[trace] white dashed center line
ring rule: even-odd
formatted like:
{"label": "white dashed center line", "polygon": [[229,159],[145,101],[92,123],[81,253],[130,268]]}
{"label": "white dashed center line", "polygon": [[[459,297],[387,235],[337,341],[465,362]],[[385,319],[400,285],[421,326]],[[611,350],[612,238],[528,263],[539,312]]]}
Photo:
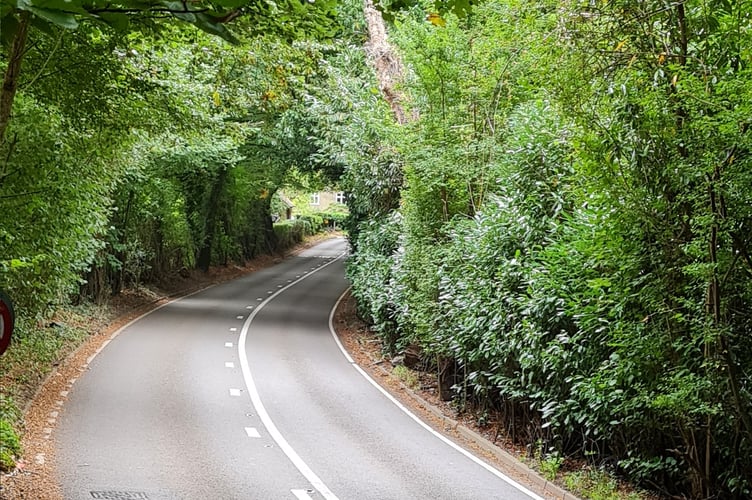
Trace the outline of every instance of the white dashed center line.
{"label": "white dashed center line", "polygon": [[230,389],[229,390],[230,396],[235,397],[237,397],[241,395],[241,391],[240,389],[232,388]]}
{"label": "white dashed center line", "polygon": [[232,348],[233,347],[233,343],[231,342],[227,342],[223,345],[228,348]]}
{"label": "white dashed center line", "polygon": [[228,368],[235,368],[234,362],[225,362],[225,367]]}
{"label": "white dashed center line", "polygon": [[312,500],[312,498],[306,490],[298,489],[292,489],[291,491],[296,498],[300,500]]}
{"label": "white dashed center line", "polygon": [[[281,293],[304,279],[297,275],[298,280],[287,285],[276,292],[267,292],[270,296],[261,303],[249,316],[243,326],[238,343],[238,350],[240,365],[251,402],[267,432],[274,441],[278,445],[293,464],[303,475],[315,489],[308,490],[294,489],[290,491],[300,500],[312,500],[309,493],[318,493],[326,500],[338,500],[338,498],[301,458],[290,445],[281,433],[271,418],[262,402],[252,376],[247,354],[247,341],[249,328],[253,320],[263,307]],[[270,443],[263,447],[272,447]],[[302,273],[307,278],[309,273]],[[326,264],[334,263],[334,260]]]}
{"label": "white dashed center line", "polygon": [[260,434],[259,432],[256,428],[252,427],[245,427],[245,431],[248,437],[251,438],[260,438]]}

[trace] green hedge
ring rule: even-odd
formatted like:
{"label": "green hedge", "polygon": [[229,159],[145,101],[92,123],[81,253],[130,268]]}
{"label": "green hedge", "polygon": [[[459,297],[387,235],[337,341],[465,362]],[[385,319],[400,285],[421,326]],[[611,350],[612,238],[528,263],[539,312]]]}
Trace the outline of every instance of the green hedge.
{"label": "green hedge", "polygon": [[289,220],[273,224],[277,242],[277,251],[283,251],[299,243],[306,237],[314,234],[313,225],[307,220],[298,219],[294,220]]}

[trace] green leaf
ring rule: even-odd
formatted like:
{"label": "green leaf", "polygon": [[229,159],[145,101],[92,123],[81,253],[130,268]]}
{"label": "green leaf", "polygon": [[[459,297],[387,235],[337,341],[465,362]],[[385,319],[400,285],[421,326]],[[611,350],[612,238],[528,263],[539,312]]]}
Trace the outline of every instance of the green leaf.
{"label": "green leaf", "polygon": [[56,31],[55,25],[40,17],[32,16],[31,21],[31,25],[35,28],[44,33],[50,36],[55,36],[56,34],[55,29]]}
{"label": "green leaf", "polygon": [[88,15],[88,12],[82,7],[80,3],[67,0],[32,0],[26,4],[34,7],[48,10],[57,11],[68,13],[75,13],[84,15]]}
{"label": "green leaf", "polygon": [[125,31],[129,28],[130,24],[130,16],[126,14],[122,13],[100,13],[99,15],[100,19],[113,28],[118,31]]}
{"label": "green leaf", "polygon": [[239,40],[223,25],[210,16],[202,13],[194,15],[196,19],[194,23],[197,27],[210,34],[216,35],[233,44],[239,44]]}
{"label": "green leaf", "polygon": [[18,28],[18,22],[15,17],[11,14],[4,17],[0,19],[0,39],[5,47],[9,47],[12,43]]}
{"label": "green leaf", "polygon": [[18,259],[11,259],[10,262],[10,269],[12,270],[31,266],[31,263]]}
{"label": "green leaf", "polygon": [[73,14],[31,6],[27,9],[34,14],[34,15],[61,27],[68,29],[75,29],[78,27],[78,23]]}

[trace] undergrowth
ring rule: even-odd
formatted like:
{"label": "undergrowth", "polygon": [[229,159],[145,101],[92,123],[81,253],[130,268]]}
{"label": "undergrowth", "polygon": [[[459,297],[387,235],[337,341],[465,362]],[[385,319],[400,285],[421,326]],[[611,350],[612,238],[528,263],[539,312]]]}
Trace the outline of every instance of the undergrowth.
{"label": "undergrowth", "polygon": [[19,320],[10,348],[2,356],[0,366],[0,471],[9,471],[15,467],[15,460],[21,455],[20,430],[23,425],[23,409],[28,405],[41,383],[57,364],[78,347],[110,313],[108,309],[86,305],[60,310],[53,319],[45,322]]}

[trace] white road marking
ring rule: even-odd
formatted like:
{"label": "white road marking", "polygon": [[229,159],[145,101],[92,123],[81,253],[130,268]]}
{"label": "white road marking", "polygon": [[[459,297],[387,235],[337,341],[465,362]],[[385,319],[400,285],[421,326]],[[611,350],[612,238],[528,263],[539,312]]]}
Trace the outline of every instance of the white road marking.
{"label": "white road marking", "polygon": [[[243,325],[238,344],[240,363],[249,396],[257,414],[272,438],[287,456],[293,464],[322,496],[325,500],[340,500],[301,458],[283,436],[269,415],[260,397],[251,372],[245,347],[249,329],[253,320],[263,307],[281,293],[314,273],[307,274],[303,277],[297,276],[299,279],[289,284],[272,294],[257,307],[249,316]],[[339,259],[334,259],[321,268],[323,268],[335,262]],[[344,251],[340,256],[345,255]]]}
{"label": "white road marking", "polygon": [[237,328],[236,327],[232,327],[228,330],[231,332],[237,332]]}
{"label": "white road marking", "polygon": [[225,362],[225,364],[224,364],[226,368],[235,368],[234,362]]}
{"label": "white road marking", "polygon": [[249,305],[245,307],[247,308],[246,309],[250,310],[254,308],[254,306],[253,305]]}
{"label": "white road marking", "polygon": [[485,469],[489,472],[530,497],[532,500],[544,500],[544,498],[531,491],[507,476],[492,466],[461,447],[442,434],[436,431],[408,409],[381,386],[366,372],[359,366],[355,362],[342,345],[335,331],[333,324],[333,318],[337,308],[349,290],[349,287],[339,298],[331,310],[329,317],[329,326],[330,332],[339,348],[349,363],[372,385],[388,399],[407,415],[422,427],[449,446],[468,458]]}
{"label": "white road marking", "polygon": [[233,388],[229,389],[230,396],[235,397],[237,397],[241,395],[241,390],[236,388]]}
{"label": "white road marking", "polygon": [[256,428],[252,427],[245,427],[245,431],[248,437],[251,438],[260,438],[260,434],[259,432]]}
{"label": "white road marking", "polygon": [[306,490],[298,489],[292,489],[291,491],[296,498],[300,500],[312,500],[312,498],[308,493]]}
{"label": "white road marking", "polygon": [[274,291],[269,290],[271,291],[267,291],[267,295],[268,294],[270,295],[274,293]]}
{"label": "white road marking", "polygon": [[277,285],[277,288],[281,288],[284,286],[280,284],[281,285]]}
{"label": "white road marking", "polygon": [[231,342],[227,342],[223,345],[228,348],[232,348],[233,347],[233,343]]}
{"label": "white road marking", "polygon": [[236,319],[240,320],[244,319],[244,316],[243,315],[239,315],[235,317],[237,318]]}
{"label": "white road marking", "polygon": [[257,301],[262,301],[265,299],[261,298],[257,298]]}

